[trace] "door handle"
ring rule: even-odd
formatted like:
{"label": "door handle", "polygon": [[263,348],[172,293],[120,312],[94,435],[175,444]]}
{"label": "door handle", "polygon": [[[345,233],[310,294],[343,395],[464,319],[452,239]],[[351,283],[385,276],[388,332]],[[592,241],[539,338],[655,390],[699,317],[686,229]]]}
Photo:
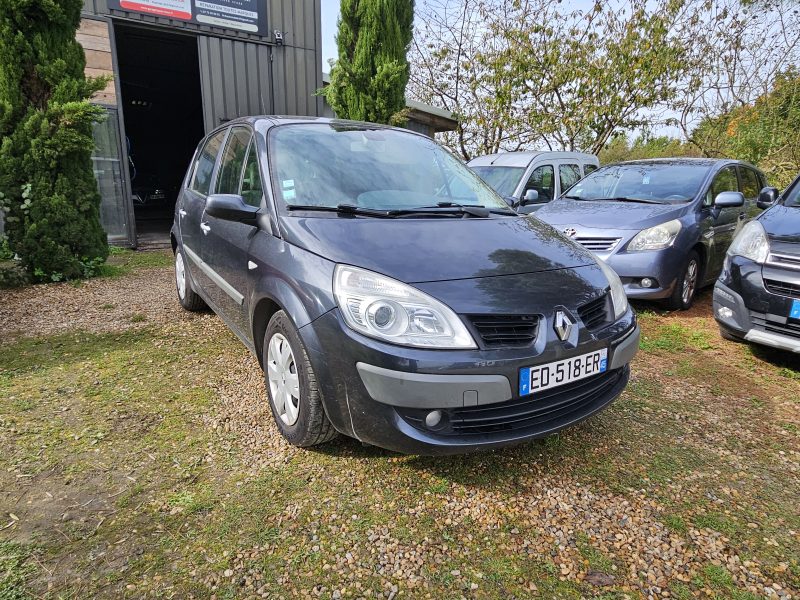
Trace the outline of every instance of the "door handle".
{"label": "door handle", "polygon": [[201,222],[200,227],[203,232],[207,235],[210,231],[211,230],[210,226],[206,223],[205,222]]}
{"label": "door handle", "polygon": [[179,209],[179,214],[181,217],[185,217],[188,214],[183,208]]}

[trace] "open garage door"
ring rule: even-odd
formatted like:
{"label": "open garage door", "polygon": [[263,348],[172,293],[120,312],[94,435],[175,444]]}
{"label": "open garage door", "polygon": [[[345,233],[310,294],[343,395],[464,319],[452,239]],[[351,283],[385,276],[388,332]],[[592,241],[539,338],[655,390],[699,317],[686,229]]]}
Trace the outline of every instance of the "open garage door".
{"label": "open garage door", "polygon": [[200,58],[204,124],[206,133],[224,122],[242,116],[272,114],[274,110],[274,101],[272,81],[272,65],[270,59],[270,46],[248,43],[227,39],[198,35],[198,45]]}

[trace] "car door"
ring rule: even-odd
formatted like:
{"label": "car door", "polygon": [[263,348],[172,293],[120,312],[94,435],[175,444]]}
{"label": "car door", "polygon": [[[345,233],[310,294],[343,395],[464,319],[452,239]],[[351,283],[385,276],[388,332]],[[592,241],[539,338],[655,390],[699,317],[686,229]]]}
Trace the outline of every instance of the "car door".
{"label": "car door", "polygon": [[[202,219],[207,232],[203,239],[203,259],[214,274],[214,301],[224,313],[227,320],[247,339],[251,341],[248,305],[248,251],[251,240],[257,228],[253,225],[212,217],[206,213]],[[248,126],[232,126],[223,151],[214,185],[214,194],[240,194],[246,203],[260,207],[263,194],[256,147],[252,131]]]}
{"label": "car door", "polygon": [[180,240],[186,257],[191,278],[195,285],[200,286],[200,292],[209,295],[211,281],[201,267],[201,241],[203,237],[201,227],[202,218],[205,208],[206,199],[209,193],[216,162],[227,130],[223,129],[207,138],[195,155],[191,175],[180,195],[177,208],[179,223]]}
{"label": "car door", "polygon": [[741,190],[745,198],[745,205],[744,209],[747,214],[747,219],[753,218],[758,215],[761,211],[756,204],[761,187],[759,174],[753,169],[742,165],[738,167],[741,185]]}
{"label": "car door", "polygon": [[720,271],[728,248],[740,224],[746,217],[746,207],[730,207],[719,210],[713,208],[713,201],[719,193],[726,191],[740,191],[736,167],[728,166],[721,169],[712,180],[703,202],[703,209],[707,218],[711,220],[711,229],[713,233],[710,246],[709,266],[706,279],[715,278]]}
{"label": "car door", "polygon": [[520,198],[524,199],[525,195],[528,190],[535,190],[538,194],[538,198],[537,202],[519,207],[518,212],[522,214],[528,214],[536,210],[546,203],[555,198],[556,189],[555,186],[555,170],[553,164],[538,164],[532,170],[522,190]]}
{"label": "car door", "polygon": [[581,179],[581,175],[580,166],[576,163],[567,162],[569,163],[559,163],[558,168],[559,176],[558,180],[559,186],[556,197],[559,197],[574,184]]}

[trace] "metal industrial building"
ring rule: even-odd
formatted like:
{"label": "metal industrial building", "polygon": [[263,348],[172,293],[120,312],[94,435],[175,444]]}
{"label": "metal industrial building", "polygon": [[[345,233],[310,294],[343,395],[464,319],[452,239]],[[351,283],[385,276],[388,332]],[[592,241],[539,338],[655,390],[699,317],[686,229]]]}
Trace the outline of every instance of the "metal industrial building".
{"label": "metal industrial building", "polygon": [[322,86],[320,0],[85,0],[78,38],[87,56],[87,75],[112,75],[109,85],[92,100],[106,108],[110,118],[96,126],[94,165],[102,197],[101,217],[110,241],[131,246],[169,229],[176,191],[196,145],[203,134],[226,120],[252,114],[321,115],[323,110],[322,98],[313,94]]}
{"label": "metal industrial building", "polygon": [[[86,73],[90,76],[109,76],[109,84],[92,99],[106,109],[109,118],[95,126],[94,170],[102,197],[101,220],[111,243],[132,246],[166,242],[177,192],[194,150],[204,134],[227,120],[246,115],[269,114],[332,116],[332,112],[316,92],[323,87],[321,39],[321,0],[85,0],[77,38],[86,53]],[[455,129],[456,123],[448,112],[411,101],[409,128],[433,136],[435,132]]]}

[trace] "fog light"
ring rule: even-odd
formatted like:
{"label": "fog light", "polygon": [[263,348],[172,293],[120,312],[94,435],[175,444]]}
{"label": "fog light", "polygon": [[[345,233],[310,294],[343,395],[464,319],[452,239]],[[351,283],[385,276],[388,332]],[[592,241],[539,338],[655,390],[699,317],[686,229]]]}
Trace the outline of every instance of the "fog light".
{"label": "fog light", "polygon": [[425,418],[425,423],[427,427],[432,428],[436,426],[440,423],[442,418],[442,414],[441,410],[435,410],[428,413]]}
{"label": "fog light", "polygon": [[733,312],[730,308],[724,307],[720,307],[717,311],[718,316],[723,319],[729,319],[733,317]]}
{"label": "fog light", "polygon": [[654,280],[650,278],[646,277],[641,279],[640,285],[645,288],[649,288],[654,286]]}

